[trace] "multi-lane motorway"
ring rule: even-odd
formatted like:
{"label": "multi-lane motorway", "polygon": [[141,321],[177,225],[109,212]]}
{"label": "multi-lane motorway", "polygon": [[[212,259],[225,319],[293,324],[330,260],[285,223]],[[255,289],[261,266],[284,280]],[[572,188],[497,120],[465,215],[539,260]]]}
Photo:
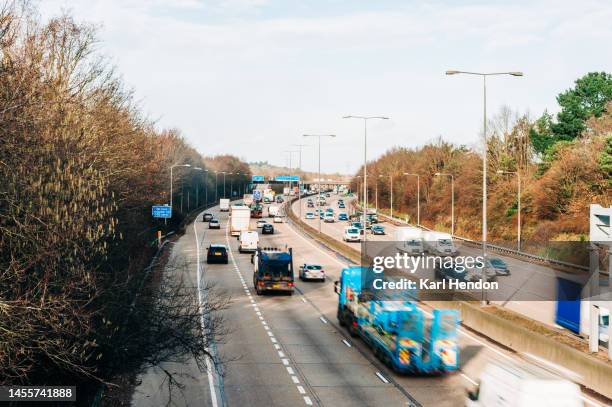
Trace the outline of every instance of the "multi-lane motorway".
{"label": "multi-lane motorway", "polygon": [[[491,256],[502,257],[511,271],[511,276],[503,276],[499,278],[500,288],[493,302],[520,313],[527,315],[531,318],[552,326],[555,324],[555,302],[551,300],[556,296],[556,273],[546,266],[525,261],[516,258],[500,256],[492,252]],[[347,222],[325,223],[321,221],[321,231],[341,241],[343,234],[343,229],[347,226]],[[376,235],[368,234],[368,240],[375,241],[394,241],[397,226],[389,222],[383,222],[386,235]],[[462,255],[475,256],[481,255],[481,249],[462,244],[458,239],[455,243],[458,247]],[[342,210],[337,207],[337,197],[333,196],[329,200],[330,205],[337,213],[343,211],[348,212],[348,209]],[[302,220],[314,228],[318,228],[318,219]],[[307,208],[305,198],[302,202],[302,214],[315,211],[311,208]],[[293,202],[293,212],[299,214],[299,202]],[[345,243],[351,247],[360,250],[360,243]],[[347,208],[351,208],[350,199],[345,199]]]}
{"label": "multi-lane motorway", "polygon": [[[515,359],[519,357],[472,332],[460,330],[461,368],[457,374],[438,377],[413,377],[396,375],[382,365],[358,339],[351,338],[336,322],[337,297],[332,285],[347,262],[301,233],[298,228],[288,223],[275,224],[275,235],[260,235],[260,246],[293,247],[295,269],[305,262],[322,264],[327,274],[326,282],[301,282],[296,277],[296,291],[293,296],[256,296],[252,283],[252,267],[249,254],[238,254],[237,240],[228,233],[228,216],[215,208],[211,211],[221,222],[221,230],[210,230],[200,217],[172,247],[172,259],[186,261],[185,277],[195,288],[208,283],[215,284],[231,296],[231,304],[223,313],[229,333],[214,349],[223,362],[223,372],[207,371],[199,372],[192,363],[172,364],[163,367],[191,374],[192,378],[184,377],[184,390],[175,392],[173,400],[177,405],[236,406],[299,406],[304,405],[341,406],[460,406],[464,404],[467,389],[475,384],[480,372],[488,361]],[[161,369],[152,369],[142,376],[132,402],[134,406],[164,405],[167,400],[167,391]],[[230,249],[230,260],[228,265],[208,265],[205,261],[206,247],[211,243],[227,244]],[[333,235],[341,225],[325,225],[325,232]],[[603,405],[585,396],[586,405]]]}

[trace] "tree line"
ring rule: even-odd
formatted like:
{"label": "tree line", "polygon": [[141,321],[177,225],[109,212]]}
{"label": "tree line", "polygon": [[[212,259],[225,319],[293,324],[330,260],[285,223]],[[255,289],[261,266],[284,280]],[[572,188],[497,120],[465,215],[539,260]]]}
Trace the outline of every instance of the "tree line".
{"label": "tree line", "polygon": [[[612,163],[612,74],[603,72],[591,72],[576,81],[573,87],[559,94],[557,98],[561,110],[555,117],[546,112],[534,120],[529,114],[519,114],[504,106],[489,122],[487,138],[488,170],[488,230],[490,238],[500,243],[517,241],[518,186],[517,172],[521,179],[522,239],[534,243],[553,240],[571,241],[588,239],[588,222],[589,204],[596,203],[606,206],[611,205]],[[394,147],[368,165],[369,203],[375,205],[377,182],[379,207],[388,209],[390,205],[390,175],[394,180],[394,213],[415,222],[417,217],[417,178],[403,173],[420,174],[421,190],[421,224],[432,228],[451,231],[451,177],[433,175],[437,173],[453,174],[455,184],[455,234],[478,240],[481,236],[482,198],[482,153],[476,149],[439,139],[419,148]],[[360,187],[361,168],[352,181],[352,189]]]}
{"label": "tree line", "polygon": [[[201,310],[194,301],[194,290],[181,279],[148,272],[146,268],[156,249],[152,244],[156,230],[174,231],[190,211],[211,201],[222,192],[211,175],[215,171],[240,172],[232,182],[242,185],[251,178],[247,165],[233,156],[203,157],[175,129],[159,130],[141,111],[113,68],[97,50],[96,27],[76,21],[68,14],[43,22],[29,2],[5,2],[0,13],[0,384],[75,384],[82,387],[80,403],[85,404],[93,389],[122,373],[133,373],[146,366],[191,355],[200,363],[207,354],[207,346],[221,330],[218,318],[207,318],[209,331],[199,330],[202,313],[212,314],[224,305],[223,299],[210,296],[209,308]],[[174,214],[168,224],[151,218],[151,205],[169,203],[170,166],[189,163],[190,167],[174,167]],[[172,265],[177,270],[184,266]]]}

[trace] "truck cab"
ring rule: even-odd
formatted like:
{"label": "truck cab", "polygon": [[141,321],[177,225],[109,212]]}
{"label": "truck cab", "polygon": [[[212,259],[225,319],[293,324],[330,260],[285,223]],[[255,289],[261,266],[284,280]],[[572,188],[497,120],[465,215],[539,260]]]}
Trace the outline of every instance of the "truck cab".
{"label": "truck cab", "polygon": [[276,248],[258,248],[252,257],[253,269],[253,284],[258,295],[262,295],[265,292],[281,292],[292,296],[294,287],[294,275],[292,249],[290,248],[286,251]]}

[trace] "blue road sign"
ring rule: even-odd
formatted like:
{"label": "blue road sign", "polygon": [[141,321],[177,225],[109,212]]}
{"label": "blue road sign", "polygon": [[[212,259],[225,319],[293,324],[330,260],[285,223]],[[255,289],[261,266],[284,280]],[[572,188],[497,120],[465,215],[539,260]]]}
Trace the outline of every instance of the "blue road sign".
{"label": "blue road sign", "polygon": [[171,218],[172,214],[172,207],[167,205],[154,205],[156,206],[152,206],[152,216],[156,218],[163,218],[167,219]]}
{"label": "blue road sign", "polygon": [[253,190],[253,198],[259,201],[260,199],[261,201],[262,195],[260,190]]}
{"label": "blue road sign", "polygon": [[252,178],[252,182],[264,182],[264,176],[257,175],[253,175]]}
{"label": "blue road sign", "polygon": [[282,176],[277,176],[275,177],[275,181],[280,182],[299,182],[300,179],[299,176],[295,176],[281,175]]}

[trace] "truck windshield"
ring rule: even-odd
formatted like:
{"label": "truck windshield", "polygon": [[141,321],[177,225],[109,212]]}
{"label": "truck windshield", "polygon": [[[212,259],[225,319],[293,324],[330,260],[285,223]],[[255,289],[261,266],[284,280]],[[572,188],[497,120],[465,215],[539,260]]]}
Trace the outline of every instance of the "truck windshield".
{"label": "truck windshield", "polygon": [[452,240],[450,239],[439,239],[438,242],[439,245],[442,246],[452,246]]}
{"label": "truck windshield", "polygon": [[420,240],[416,240],[412,239],[414,240],[409,240],[405,243],[409,246],[414,246],[419,247],[421,246],[421,242]]}

